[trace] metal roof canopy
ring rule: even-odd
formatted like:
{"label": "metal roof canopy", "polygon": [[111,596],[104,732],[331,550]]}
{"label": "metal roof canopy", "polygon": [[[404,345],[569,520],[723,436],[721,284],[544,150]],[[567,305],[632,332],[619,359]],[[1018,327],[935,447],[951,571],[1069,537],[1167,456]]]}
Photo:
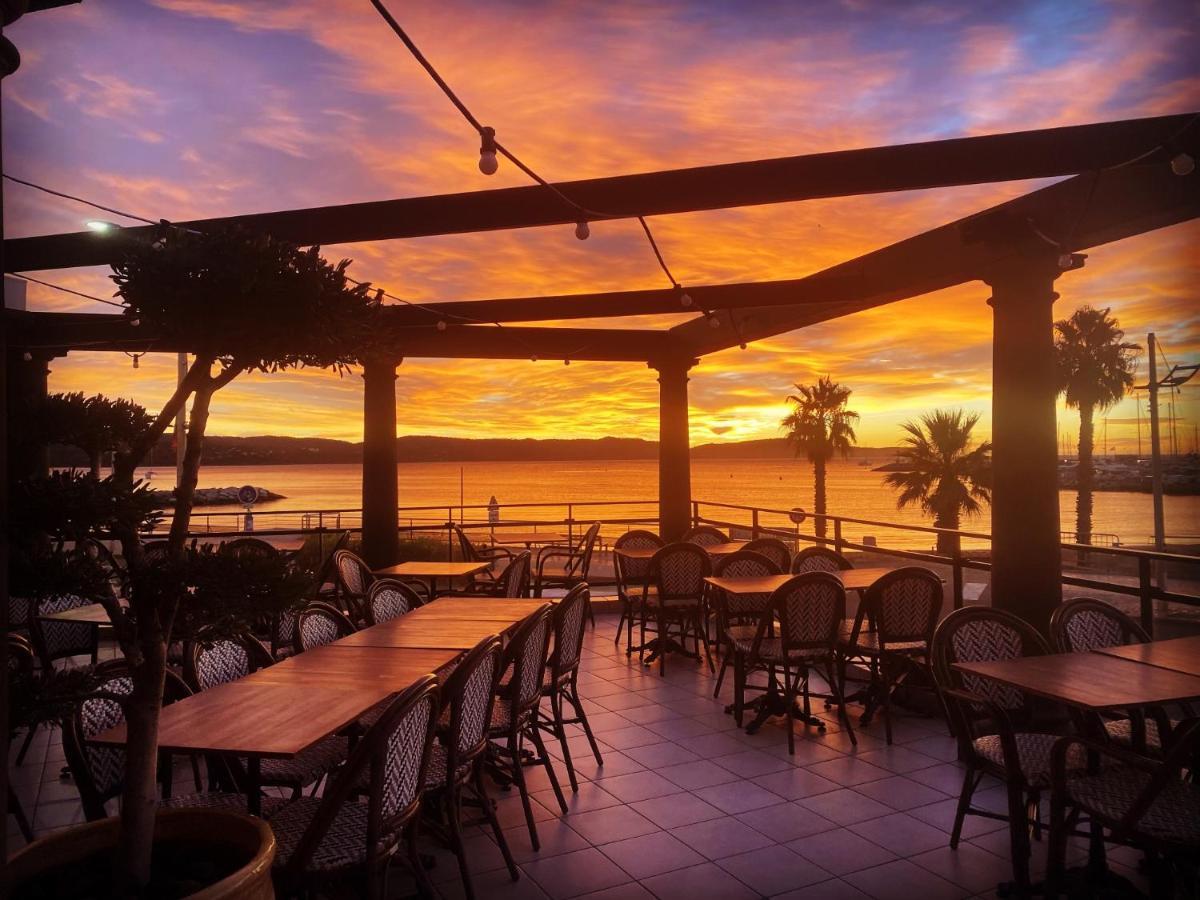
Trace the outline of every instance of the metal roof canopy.
{"label": "metal roof canopy", "polygon": [[[585,207],[623,211],[612,218],[666,214],[809,199],[1086,173],[803,278],[771,282],[686,287],[695,309],[730,310],[717,330],[701,317],[666,330],[494,326],[453,324],[456,316],[495,322],[522,322],[686,312],[675,289],[648,290],[440,303],[387,309],[396,329],[393,346],[397,356],[461,358],[553,358],[645,361],[668,355],[696,356],[975,279],[1014,252],[1013,240],[1028,237],[1030,226],[1073,252],[1200,216],[1200,177],[1175,177],[1165,162],[1182,148],[1196,156],[1196,137],[1185,133],[1198,117],[1190,114],[704,167],[558,184],[558,188]],[[354,242],[571,223],[578,214],[544,187],[534,186],[177,223],[201,230],[235,223],[305,245]],[[129,326],[118,316],[42,313],[10,314],[13,344],[61,349],[180,350]],[[90,232],[5,240],[4,257],[8,271],[29,271],[109,263],[119,255],[121,240],[142,239],[152,228],[129,228],[100,240]],[[442,332],[434,327],[443,316],[449,326]]]}

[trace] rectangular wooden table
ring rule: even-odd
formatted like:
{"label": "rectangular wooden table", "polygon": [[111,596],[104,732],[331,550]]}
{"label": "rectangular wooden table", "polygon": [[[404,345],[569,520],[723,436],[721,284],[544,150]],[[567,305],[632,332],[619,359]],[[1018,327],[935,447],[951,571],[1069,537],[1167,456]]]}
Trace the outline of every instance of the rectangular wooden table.
{"label": "rectangular wooden table", "polygon": [[251,677],[254,683],[336,685],[344,685],[355,690],[358,684],[378,682],[395,692],[402,691],[427,674],[436,674],[461,656],[461,651],[452,649],[404,649],[373,647],[358,647],[349,652],[335,643],[311,649],[256,672]]}
{"label": "rectangular wooden table", "polygon": [[548,532],[520,532],[516,533],[495,534],[491,539],[491,543],[494,547],[509,544],[523,544],[528,548],[536,544],[555,544],[567,542],[569,537],[560,533]]}
{"label": "rectangular wooden table", "polygon": [[1200,635],[1186,637],[1104,648],[1097,651],[1104,654],[1191,675],[1200,676]]}
{"label": "rectangular wooden table", "polygon": [[1004,683],[1028,693],[1084,709],[1099,710],[1154,705],[1200,698],[1200,677],[1103,653],[1088,652],[1045,655],[999,661],[955,663],[954,668],[962,672]]}
{"label": "rectangular wooden table", "polygon": [[487,562],[470,561],[450,562],[426,561],[410,561],[377,570],[373,570],[373,574],[380,577],[402,577],[426,579],[432,594],[436,594],[437,579],[444,578],[450,580],[454,578],[469,577],[487,570],[491,564]]}
{"label": "rectangular wooden table", "polygon": [[515,623],[506,621],[465,619],[427,618],[419,621],[412,619],[413,612],[400,617],[360,631],[341,639],[332,645],[343,649],[366,647],[417,649],[444,649],[462,651],[472,649],[482,640],[491,635],[500,635]]}
{"label": "rectangular wooden table", "polygon": [[[750,594],[771,593],[796,576],[789,574],[781,574],[747,578],[728,578],[711,576],[705,579],[707,583],[728,593],[740,595]],[[887,567],[863,567],[829,573],[839,578],[847,591],[863,591],[868,589],[880,578],[895,570]]]}
{"label": "rectangular wooden table", "polygon": [[37,616],[41,621],[58,622],[72,624],[85,624],[97,626],[108,625],[111,621],[103,605],[99,603],[94,603],[54,613]]}
{"label": "rectangular wooden table", "polygon": [[410,612],[408,616],[417,615],[416,621],[435,619],[498,621],[518,622],[544,605],[554,603],[554,598],[532,599],[508,598],[481,596],[443,596]]}

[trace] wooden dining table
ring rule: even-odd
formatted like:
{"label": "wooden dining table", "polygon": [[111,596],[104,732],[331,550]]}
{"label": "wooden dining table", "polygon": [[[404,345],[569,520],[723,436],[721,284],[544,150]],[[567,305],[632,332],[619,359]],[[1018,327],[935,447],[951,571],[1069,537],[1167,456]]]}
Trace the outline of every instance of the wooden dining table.
{"label": "wooden dining table", "polygon": [[[745,548],[748,542],[744,541],[733,541],[707,545],[696,545],[706,552],[711,558],[717,558],[731,554]],[[620,547],[613,550],[614,554],[619,555],[626,559],[636,561],[645,561],[653,558],[660,548],[650,547]]]}
{"label": "wooden dining table", "polygon": [[[796,576],[788,573],[783,574],[748,577],[724,577],[710,576],[704,580],[710,585],[731,594],[739,595],[772,593]],[[847,591],[865,591],[883,576],[895,570],[887,567],[864,567],[837,571],[829,573],[839,578]]]}
{"label": "wooden dining table", "polygon": [[437,594],[437,579],[442,578],[449,580],[456,578],[465,578],[481,573],[491,567],[488,561],[410,561],[372,571],[372,574],[378,577],[413,578],[426,580],[432,596]]}
{"label": "wooden dining table", "polygon": [[520,532],[497,534],[491,537],[491,545],[496,546],[523,544],[527,549],[535,545],[558,544],[567,542],[569,537],[560,533],[530,531],[532,532]]}
{"label": "wooden dining table", "polygon": [[104,606],[98,602],[70,609],[38,616],[38,620],[71,624],[85,624],[95,626],[110,625],[111,620]]}
{"label": "wooden dining table", "polygon": [[1110,647],[1096,650],[1100,653],[1195,676],[1200,676],[1200,634],[1187,637]]}

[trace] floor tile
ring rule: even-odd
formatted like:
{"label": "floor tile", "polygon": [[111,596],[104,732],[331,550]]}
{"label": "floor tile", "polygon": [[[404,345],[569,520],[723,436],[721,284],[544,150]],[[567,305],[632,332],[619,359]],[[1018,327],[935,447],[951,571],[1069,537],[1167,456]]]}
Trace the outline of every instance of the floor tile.
{"label": "floor tile", "polygon": [[806,767],[812,772],[844,786],[851,786],[890,777],[892,773],[887,770],[850,756],[842,757]]}
{"label": "floor tile", "polygon": [[659,900],[757,900],[759,895],[713,863],[708,863],[646,879],[644,883]]}
{"label": "floor tile", "polygon": [[645,726],[668,740],[683,741],[700,736],[713,733],[712,728],[706,723],[700,720],[691,718],[680,718],[651,723]]}
{"label": "floor tile", "polygon": [[750,826],[776,841],[782,843],[817,833],[838,828],[837,824],[793,803],[784,803],[739,814],[735,817],[741,822]]}
{"label": "floor tile", "polygon": [[748,780],[743,780],[696,789],[693,793],[697,796],[727,813],[734,814],[779,803],[782,798],[766,789]]}
{"label": "floor tile", "polygon": [[622,714],[633,722],[644,726],[655,723],[680,718],[685,718],[685,713],[675,704],[656,703],[624,710]]}
{"label": "floor tile", "polygon": [[935,766],[907,773],[907,777],[941,791],[950,796],[957,798],[960,794],[964,779],[966,768],[957,763],[940,763]]}
{"label": "floor tile", "polygon": [[694,850],[664,831],[603,845],[600,850],[632,877],[641,880],[670,871],[704,863],[705,859]]}
{"label": "floor tile", "polygon": [[662,737],[654,732],[640,725],[631,724],[626,727],[609,731],[604,736],[605,743],[615,749],[623,751],[636,747],[651,745],[662,741]]}
{"label": "floor tile", "polygon": [[906,746],[892,745],[881,749],[868,751],[857,755],[859,759],[898,774],[902,774],[931,767],[939,764],[940,760],[913,750]]}
{"label": "floor tile", "polygon": [[[957,799],[950,798],[940,802],[912,809],[907,811],[912,816],[949,834],[952,832],[957,806]],[[971,839],[995,831],[1007,828],[1007,822],[968,814],[964,819],[961,835],[965,839]]]}
{"label": "floor tile", "polygon": [[739,776],[709,760],[700,761],[667,767],[659,770],[659,774],[683,788],[690,790],[739,780]]}
{"label": "floor tile", "polygon": [[758,750],[754,749],[723,756],[715,757],[712,761],[738,775],[743,778],[752,778],[789,768],[789,764],[778,757]]}
{"label": "floor tile", "polygon": [[957,900],[968,895],[967,891],[906,860],[897,861],[847,875],[844,879],[876,900],[908,900],[917,896],[923,900]]}
{"label": "floor tile", "polygon": [[[538,824],[539,851],[533,851],[528,829],[524,827],[505,829],[503,833],[514,860],[520,864],[536,859],[545,858],[587,848],[590,843],[581,835],[572,829],[565,819],[556,819]],[[499,865],[505,865],[501,856]],[[486,836],[483,840],[492,840]]]}
{"label": "floor tile", "polygon": [[[581,782],[578,792],[570,790],[569,783],[561,785],[568,807],[568,814],[586,812],[618,805],[624,802],[605,790],[596,782]],[[551,788],[546,790],[536,792],[532,795],[539,803],[553,810],[557,809],[557,800]]]}
{"label": "floor tile", "polygon": [[832,791],[839,789],[839,785],[805,769],[790,767],[784,770],[752,778],[754,783],[788,800],[798,799]]}
{"label": "floor tile", "polygon": [[708,859],[713,860],[770,845],[773,841],[758,831],[730,816],[719,819],[705,821],[673,829],[672,834]]}
{"label": "floor tile", "polygon": [[[516,882],[512,881],[507,870],[503,868],[472,876],[472,882],[476,897],[485,897],[489,900],[547,900],[548,895],[537,883],[524,875]],[[436,884],[438,891],[445,900],[462,900],[466,895],[460,880],[454,880]]]}
{"label": "floor tile", "polygon": [[625,752],[633,759],[649,769],[658,770],[668,766],[698,761],[700,757],[680,744],[673,741],[661,741],[663,742],[629,748]]}
{"label": "floor tile", "polygon": [[909,856],[947,845],[949,840],[949,835],[905,813],[896,813],[890,815],[872,819],[849,826],[852,831],[892,851],[900,856]]}
{"label": "floor tile", "polygon": [[567,854],[533,861],[522,866],[526,874],[554,900],[561,900],[621,884],[632,880],[624,871],[594,847]]}
{"label": "floor tile", "polygon": [[842,875],[894,860],[895,854],[845,829],[836,829],[805,837],[788,843],[788,848],[800,854],[811,862],[836,875]]}
{"label": "floor tile", "polygon": [[652,822],[628,806],[617,806],[610,808],[569,816],[569,825],[592,844],[602,844],[651,833],[659,829]]}
{"label": "floor tile", "polygon": [[710,734],[686,740],[687,747],[699,756],[706,759],[714,759],[721,756],[743,752],[747,749],[746,745],[730,734],[721,732]]}
{"label": "floor tile", "polygon": [[890,778],[858,785],[855,790],[864,795],[875,799],[896,810],[907,810],[948,799],[946,794],[933,788],[905,777],[897,775]]}
{"label": "floor tile", "polygon": [[800,799],[797,803],[840,825],[848,825],[863,821],[892,812],[891,808],[882,803],[850,789],[842,789]]}
{"label": "floor tile", "polygon": [[602,785],[604,790],[626,803],[680,792],[680,787],[655,772],[643,771],[624,775],[606,778]]}
{"label": "floor tile", "polygon": [[633,803],[629,806],[665,830],[681,826],[724,816],[724,812],[691,793],[680,793]]}
{"label": "floor tile", "polygon": [[762,896],[774,895],[828,879],[830,873],[783,846],[776,845],[722,859],[716,864]]}
{"label": "floor tile", "polygon": [[869,900],[868,896],[847,882],[837,877],[796,890],[777,895],[771,900]]}
{"label": "floor tile", "polygon": [[655,900],[654,895],[638,882],[630,882],[626,884],[579,896],[578,900]]}
{"label": "floor tile", "polygon": [[1011,881],[1014,872],[1009,861],[963,841],[956,850],[947,846],[910,857],[910,861],[973,894],[994,891],[999,883]]}

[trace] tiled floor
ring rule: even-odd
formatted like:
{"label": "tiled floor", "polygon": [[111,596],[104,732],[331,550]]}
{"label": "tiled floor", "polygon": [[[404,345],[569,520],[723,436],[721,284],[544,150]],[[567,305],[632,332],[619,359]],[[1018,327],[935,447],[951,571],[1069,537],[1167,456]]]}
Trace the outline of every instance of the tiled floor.
{"label": "tiled floor", "polygon": [[[957,852],[947,846],[962,774],[942,721],[900,714],[894,746],[884,744],[881,723],[862,729],[855,749],[832,718],[825,734],[812,727],[798,729],[796,754],[789,757],[783,725],[773,721],[753,736],[743,733],[722,710],[732,691],[729,677],[720,700],[712,698],[713,677],[693,661],[670,657],[665,678],[614,648],[615,616],[599,615],[596,630],[587,634],[581,689],[605,762],[598,767],[580,731],[569,744],[581,785],[572,795],[563,765],[556,766],[571,810],[560,818],[544,769],[528,769],[542,847],[533,853],[516,792],[493,791],[508,839],[523,876],[511,883],[496,844],[481,828],[470,829],[469,849],[479,898],[588,898],[592,900],[743,898],[956,898],[994,895],[997,881],[1009,878],[1007,826],[998,821],[969,817]],[[74,785],[59,778],[63,757],[56,732],[40,732],[24,765],[11,768],[17,793],[40,833],[83,820]],[[430,848],[437,861],[431,876],[446,899],[462,897],[456,863],[445,850]],[[1136,883],[1135,857],[1119,850],[1110,855],[1111,865]],[[977,802],[1003,810],[1003,791],[995,783],[982,787]],[[411,886],[399,872],[391,883],[397,897]],[[1035,845],[1033,868],[1044,867],[1044,845]],[[10,846],[21,844],[9,817]]]}

